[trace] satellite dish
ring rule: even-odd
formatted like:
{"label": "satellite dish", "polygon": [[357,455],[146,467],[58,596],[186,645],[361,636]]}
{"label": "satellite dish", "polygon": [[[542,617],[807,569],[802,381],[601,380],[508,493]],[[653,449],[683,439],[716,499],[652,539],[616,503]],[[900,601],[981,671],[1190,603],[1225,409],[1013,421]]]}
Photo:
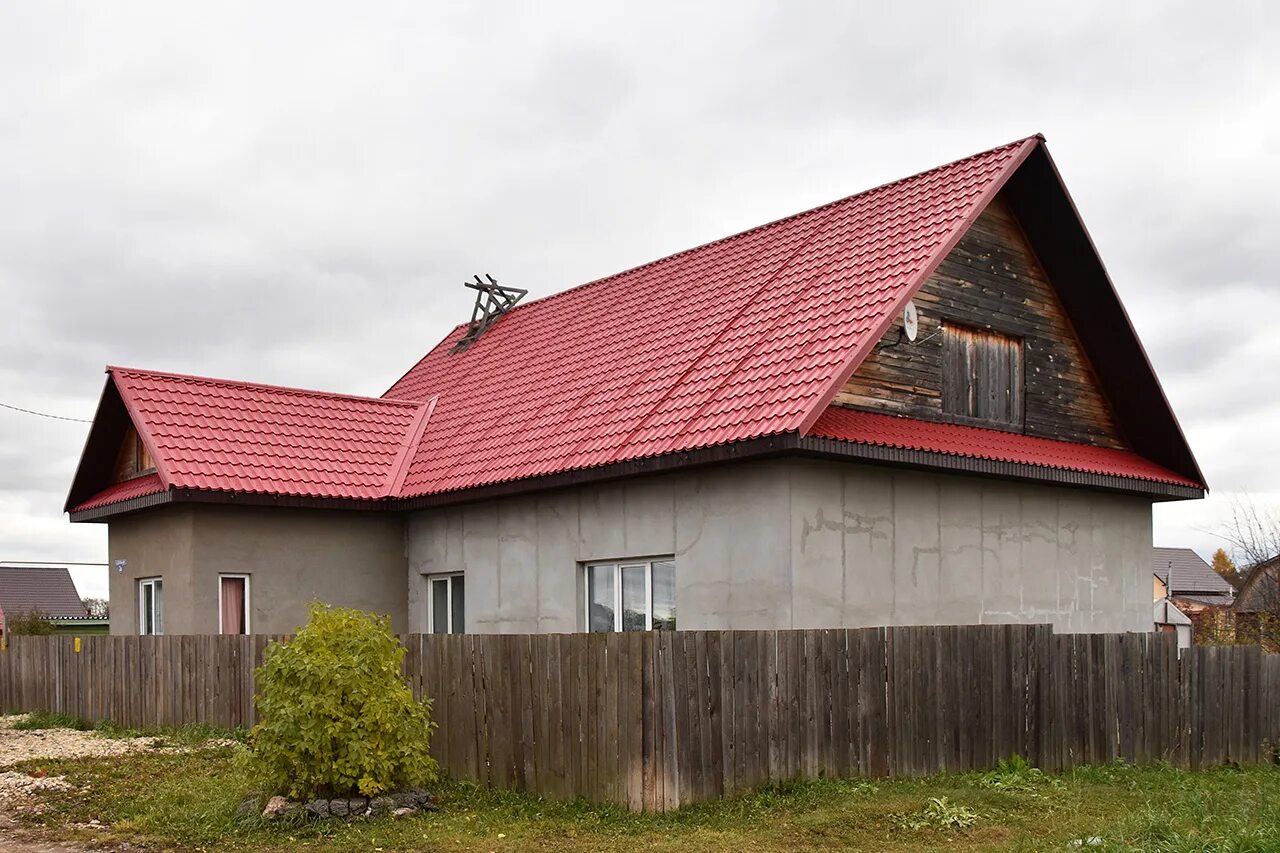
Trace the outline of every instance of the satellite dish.
{"label": "satellite dish", "polygon": [[918,334],[918,313],[913,301],[909,300],[904,309],[902,317],[903,328],[907,340],[914,342]]}

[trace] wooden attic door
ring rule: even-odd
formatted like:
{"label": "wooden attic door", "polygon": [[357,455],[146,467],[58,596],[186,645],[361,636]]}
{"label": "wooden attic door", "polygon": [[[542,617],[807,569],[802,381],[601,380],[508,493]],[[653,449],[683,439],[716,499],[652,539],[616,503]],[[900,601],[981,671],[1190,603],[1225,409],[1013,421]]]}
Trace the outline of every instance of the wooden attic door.
{"label": "wooden attic door", "polygon": [[136,428],[131,424],[127,427],[125,436],[118,451],[113,468],[112,482],[117,483],[150,473],[155,472],[155,463]]}
{"label": "wooden attic door", "polygon": [[942,343],[942,413],[958,419],[1022,428],[1025,419],[1024,404],[1024,360],[1022,339],[1011,336],[944,322],[941,329]]}
{"label": "wooden attic door", "polygon": [[898,318],[834,399],[836,403],[866,410],[1015,431],[1055,439],[1114,448],[1127,448],[1090,363],[1050,281],[1007,203],[997,196],[914,297],[921,318],[916,342],[905,341]]}

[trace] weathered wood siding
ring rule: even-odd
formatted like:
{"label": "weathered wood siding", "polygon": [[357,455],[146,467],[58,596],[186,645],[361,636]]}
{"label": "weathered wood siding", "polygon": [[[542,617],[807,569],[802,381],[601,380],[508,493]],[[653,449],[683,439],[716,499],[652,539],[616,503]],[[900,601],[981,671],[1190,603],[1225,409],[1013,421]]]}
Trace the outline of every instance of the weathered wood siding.
{"label": "weathered wood siding", "polygon": [[1023,338],[1025,376],[1023,429],[1027,434],[1110,447],[1126,447],[1110,408],[1054,290],[1007,204],[997,197],[914,298],[921,314],[918,341],[897,343],[901,321],[897,321],[834,400],[839,404],[921,418],[966,421],[943,414],[943,337],[940,324],[947,322]]}

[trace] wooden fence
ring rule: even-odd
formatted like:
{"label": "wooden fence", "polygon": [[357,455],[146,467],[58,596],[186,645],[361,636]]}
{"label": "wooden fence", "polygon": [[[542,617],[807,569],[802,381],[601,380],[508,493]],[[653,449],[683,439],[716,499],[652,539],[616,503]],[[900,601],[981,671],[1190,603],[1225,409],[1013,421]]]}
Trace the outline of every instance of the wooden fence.
{"label": "wooden fence", "polygon": [[[434,699],[434,754],[451,776],[563,798],[581,797],[658,811],[749,789],[770,781],[831,776],[917,775],[986,768],[1015,753],[1049,770],[1122,759],[1136,764],[1164,759],[1182,768],[1272,760],[1280,735],[1280,655],[1264,655],[1255,647],[1195,648],[1179,660],[1170,634],[1057,635],[1047,626],[964,626],[824,630],[643,633],[600,635],[408,635],[405,672],[416,693]],[[50,710],[134,727],[200,721],[228,727],[253,723],[252,674],[268,643],[267,637],[84,637],[77,653],[71,637],[13,637],[0,658],[0,707],[10,710]]]}

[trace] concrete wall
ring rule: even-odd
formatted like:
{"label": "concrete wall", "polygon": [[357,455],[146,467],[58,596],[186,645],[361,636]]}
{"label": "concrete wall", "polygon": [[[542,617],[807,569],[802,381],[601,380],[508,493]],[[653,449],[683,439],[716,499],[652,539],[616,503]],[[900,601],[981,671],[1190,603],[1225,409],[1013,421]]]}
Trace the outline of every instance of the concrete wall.
{"label": "concrete wall", "polygon": [[466,575],[467,630],[477,633],[575,631],[583,629],[581,564],[589,561],[669,555],[676,556],[678,624],[687,629],[759,629],[902,624],[966,624],[988,622],[1050,622],[1060,631],[1150,630],[1151,502],[1140,497],[849,463],[794,459],[742,463],[414,513],[408,524],[409,630],[427,629],[425,574],[462,572]]}
{"label": "concrete wall", "polygon": [[[113,634],[138,633],[137,579],[158,576],[164,579],[165,633],[218,633],[218,574],[248,574],[250,578],[250,629],[255,633],[289,633],[305,621],[306,604],[313,599],[390,615],[395,631],[406,630],[405,539],[403,516],[377,513],[204,505],[162,507],[118,518],[109,522],[109,558],[111,562],[111,630]],[[119,575],[113,566],[116,559],[128,559],[126,571]]]}

